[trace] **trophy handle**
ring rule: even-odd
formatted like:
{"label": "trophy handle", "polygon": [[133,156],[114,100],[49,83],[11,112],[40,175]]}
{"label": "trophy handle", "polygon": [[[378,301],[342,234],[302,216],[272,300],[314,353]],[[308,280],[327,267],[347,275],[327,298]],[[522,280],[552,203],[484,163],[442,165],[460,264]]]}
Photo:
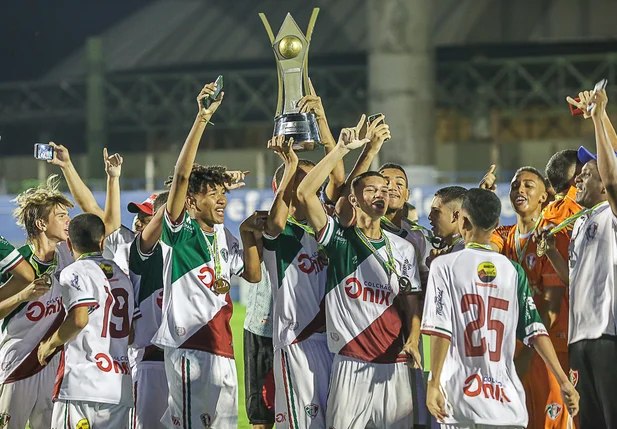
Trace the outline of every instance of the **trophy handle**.
{"label": "trophy handle", "polygon": [[303,67],[303,83],[304,91],[305,95],[310,94],[310,90],[308,82],[308,53],[310,46],[310,42],[312,34],[320,9],[321,8],[314,8],[311,15],[307,29],[306,38],[309,43],[306,50]]}
{"label": "trophy handle", "polygon": [[[279,67],[277,67],[278,89],[276,116],[280,115],[282,111],[283,97],[283,85],[281,72]],[[275,37],[272,30],[270,25],[264,13],[259,13],[259,17],[260,17],[267,33],[269,37],[271,44],[274,45]]]}

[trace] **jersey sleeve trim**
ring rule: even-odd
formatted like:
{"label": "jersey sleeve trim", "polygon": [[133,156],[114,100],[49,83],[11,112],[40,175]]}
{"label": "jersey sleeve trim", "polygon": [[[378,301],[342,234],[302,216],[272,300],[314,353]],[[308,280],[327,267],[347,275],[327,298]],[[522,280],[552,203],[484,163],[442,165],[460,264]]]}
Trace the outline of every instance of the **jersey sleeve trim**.
{"label": "jersey sleeve trim", "polygon": [[433,327],[432,329],[428,328],[424,328],[420,330],[421,334],[432,336],[436,336],[450,340],[451,340],[453,334],[449,331],[438,327]]}
{"label": "jersey sleeve trim", "polygon": [[175,233],[180,231],[182,227],[186,220],[186,211],[184,210],[183,209],[182,213],[179,218],[180,220],[178,221],[172,220],[169,215],[169,213],[166,208],[164,215],[164,220],[167,225],[171,230],[171,231]]}
{"label": "jersey sleeve trim", "polygon": [[270,241],[273,241],[277,239],[280,235],[280,233],[276,234],[277,235],[272,236],[268,234],[264,231],[262,235],[263,239]]}
{"label": "jersey sleeve trim", "polygon": [[16,248],[15,250],[11,251],[9,255],[4,258],[0,263],[0,274],[4,274],[12,270],[24,260],[24,259]]}
{"label": "jersey sleeve trim", "polygon": [[327,223],[317,235],[317,241],[319,244],[326,245],[331,241],[334,230],[334,220],[331,216],[327,216]]}
{"label": "jersey sleeve trim", "polygon": [[141,241],[141,235],[138,235],[135,240],[136,242],[136,247],[137,253],[141,260],[144,261],[148,260],[154,253],[156,249],[160,244],[157,242],[151,250],[150,252],[143,252],[140,245]]}
{"label": "jersey sleeve trim", "polygon": [[71,311],[73,309],[81,307],[93,307],[97,308],[99,307],[98,303],[95,298],[83,298],[74,302],[71,306],[67,308],[67,312]]}
{"label": "jersey sleeve trim", "polygon": [[542,336],[549,336],[544,325],[540,323],[534,323],[526,327],[526,334],[522,341],[526,346],[531,346],[530,342],[535,338]]}

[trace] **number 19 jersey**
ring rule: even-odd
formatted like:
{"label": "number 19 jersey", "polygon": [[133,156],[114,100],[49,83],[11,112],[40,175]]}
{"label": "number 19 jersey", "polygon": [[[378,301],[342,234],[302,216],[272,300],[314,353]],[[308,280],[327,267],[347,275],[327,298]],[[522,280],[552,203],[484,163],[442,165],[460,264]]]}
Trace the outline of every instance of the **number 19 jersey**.
{"label": "number 19 jersey", "polygon": [[536,309],[524,270],[518,264],[495,252],[477,249],[466,249],[439,257],[431,264],[421,329],[424,334],[451,339],[451,344],[442,371],[440,383],[445,395],[450,417],[445,419],[446,424],[470,424],[527,426],[528,420],[523,386],[516,373],[513,361],[517,337],[526,344],[534,337],[548,334]]}
{"label": "number 19 jersey", "polygon": [[84,306],[89,307],[89,319],[87,324],[73,340],[65,343],[54,389],[54,399],[122,405],[128,407],[132,406],[132,383],[130,367],[128,359],[128,342],[132,319],[140,315],[135,309],[132,284],[125,273],[112,261],[99,255],[82,258],[65,268],[60,275],[60,282],[63,304],[68,315],[72,309]]}

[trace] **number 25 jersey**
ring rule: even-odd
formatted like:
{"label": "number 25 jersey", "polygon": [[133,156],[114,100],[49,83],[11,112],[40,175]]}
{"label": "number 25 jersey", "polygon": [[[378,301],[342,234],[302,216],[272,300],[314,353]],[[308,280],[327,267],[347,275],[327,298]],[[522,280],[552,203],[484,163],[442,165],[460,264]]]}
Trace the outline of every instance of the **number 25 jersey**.
{"label": "number 25 jersey", "polygon": [[518,264],[495,252],[477,249],[465,249],[458,252],[441,256],[433,261],[430,270],[421,329],[424,334],[450,339],[451,343],[442,370],[440,384],[445,393],[449,417],[444,420],[446,424],[473,424],[526,426],[528,421],[523,386],[516,373],[513,361],[517,337],[527,345],[533,337],[548,334],[537,312],[524,270]]}
{"label": "number 25 jersey", "polygon": [[64,345],[54,390],[54,399],[92,402],[123,405],[130,407],[132,403],[132,382],[128,356],[128,342],[132,320],[137,317],[132,284],[126,275],[114,262],[98,255],[81,258],[63,270],[60,275],[60,281],[63,304],[67,314],[73,309],[84,306],[89,307],[89,319],[87,324],[74,339]]}

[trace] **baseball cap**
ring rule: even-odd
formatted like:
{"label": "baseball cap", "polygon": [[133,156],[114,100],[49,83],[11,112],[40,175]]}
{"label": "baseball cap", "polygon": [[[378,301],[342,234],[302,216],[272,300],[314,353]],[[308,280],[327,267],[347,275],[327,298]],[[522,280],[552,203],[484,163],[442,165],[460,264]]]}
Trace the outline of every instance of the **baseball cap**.
{"label": "baseball cap", "polygon": [[142,212],[148,215],[153,215],[153,203],[158,194],[153,194],[141,203],[131,202],[129,203],[127,208],[130,213],[137,213]]}
{"label": "baseball cap", "polygon": [[[588,150],[584,147],[580,146],[577,153],[578,160],[583,164],[585,164],[590,161],[593,160],[597,160],[597,155]],[[615,153],[617,156],[617,151]]]}

